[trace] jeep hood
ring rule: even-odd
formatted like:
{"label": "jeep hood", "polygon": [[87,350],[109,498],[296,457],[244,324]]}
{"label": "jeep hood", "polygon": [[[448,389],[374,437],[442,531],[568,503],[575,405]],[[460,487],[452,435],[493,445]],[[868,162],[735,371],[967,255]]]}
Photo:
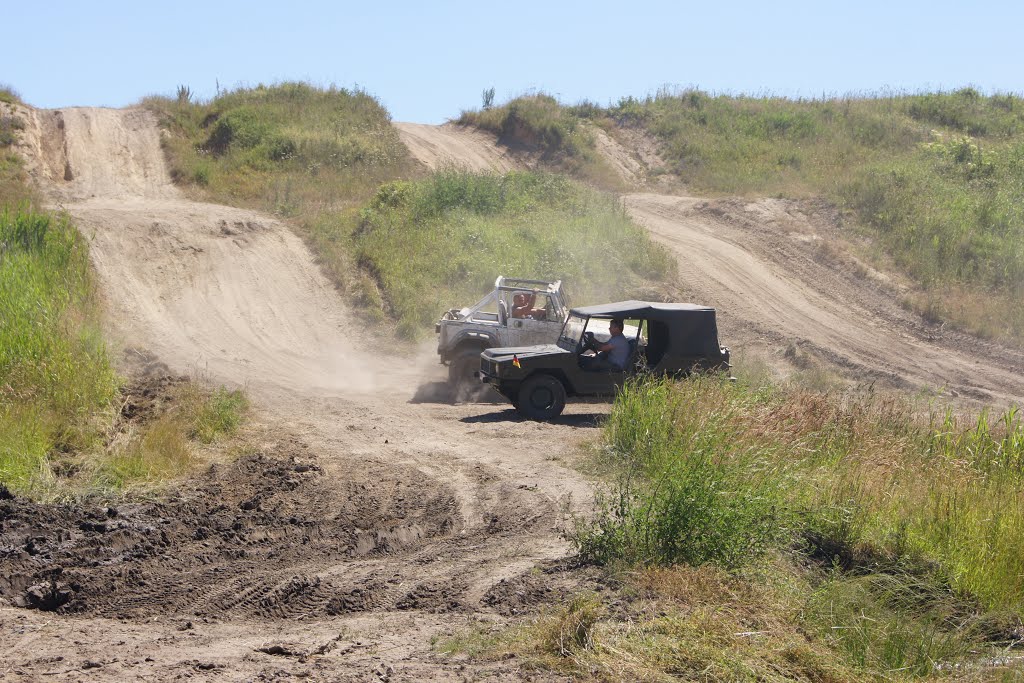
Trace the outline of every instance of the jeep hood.
{"label": "jeep hood", "polygon": [[520,360],[532,357],[556,354],[571,353],[554,344],[546,344],[544,345],[539,345],[516,347],[499,347],[486,349],[482,354],[487,358],[495,362],[510,361],[514,355]]}

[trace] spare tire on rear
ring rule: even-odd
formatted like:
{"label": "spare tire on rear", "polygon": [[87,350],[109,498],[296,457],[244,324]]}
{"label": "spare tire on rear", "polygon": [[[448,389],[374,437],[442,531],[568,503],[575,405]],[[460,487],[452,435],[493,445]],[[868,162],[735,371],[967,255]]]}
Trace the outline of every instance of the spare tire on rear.
{"label": "spare tire on rear", "polygon": [[519,413],[530,419],[541,421],[553,419],[563,412],[566,399],[566,390],[561,381],[551,375],[543,374],[534,374],[527,378],[520,387],[515,405]]}

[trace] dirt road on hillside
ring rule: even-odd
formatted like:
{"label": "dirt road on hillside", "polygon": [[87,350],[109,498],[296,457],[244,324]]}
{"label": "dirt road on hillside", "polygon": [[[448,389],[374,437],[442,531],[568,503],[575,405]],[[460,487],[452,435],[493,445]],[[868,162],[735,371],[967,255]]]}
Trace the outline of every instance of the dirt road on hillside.
{"label": "dirt road on hillside", "polygon": [[588,506],[590,486],[561,462],[582,440],[596,436],[594,406],[576,406],[556,424],[525,423],[504,405],[453,405],[424,401],[443,374],[429,375],[434,353],[418,357],[372,336],[345,307],[303,243],[288,228],[267,215],[186,200],[172,185],[163,162],[155,118],[141,110],[75,109],[44,111],[21,109],[26,133],[20,147],[32,175],[54,205],[66,209],[88,237],[108,309],[113,346],[146,363],[149,374],[192,372],[212,382],[246,386],[256,406],[256,424],[249,429],[254,451],[187,481],[170,499],[130,501],[115,508],[38,506],[19,499],[0,499],[0,678],[7,680],[113,680],[194,677],[221,680],[255,680],[294,675],[333,680],[451,680],[467,674],[520,679],[512,664],[473,670],[433,654],[430,641],[482,620],[501,620],[534,601],[557,594],[559,573],[537,580],[535,566],[565,557],[564,514]]}
{"label": "dirt road on hillside", "polygon": [[[734,348],[734,359],[755,353],[777,367],[789,364],[786,353],[798,366],[816,362],[849,378],[886,387],[944,393],[974,405],[992,405],[999,409],[1024,402],[1024,352],[931,325],[899,306],[897,289],[886,277],[831,247],[838,235],[838,220],[828,209],[784,200],[707,199],[636,191],[622,197],[631,215],[678,258],[682,292],[691,300],[718,308],[722,341]],[[409,146],[423,164],[433,167],[437,162],[429,150],[464,151],[467,159],[497,157],[504,153],[494,139],[458,126],[416,127],[419,146]],[[642,184],[652,153],[649,143],[634,153],[602,132],[598,147],[629,185]]]}
{"label": "dirt road on hillside", "polygon": [[415,158],[432,170],[438,170],[447,166],[479,172],[504,172],[515,169],[520,165],[506,149],[494,144],[493,137],[476,129],[449,123],[441,126],[407,123],[394,123],[403,142]]}

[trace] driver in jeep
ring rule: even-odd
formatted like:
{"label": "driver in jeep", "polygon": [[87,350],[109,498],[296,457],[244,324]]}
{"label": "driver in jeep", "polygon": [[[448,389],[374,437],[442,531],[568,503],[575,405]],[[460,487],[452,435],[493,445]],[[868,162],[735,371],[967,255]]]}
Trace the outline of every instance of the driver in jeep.
{"label": "driver in jeep", "polygon": [[611,335],[608,341],[603,343],[597,342],[592,332],[586,332],[585,337],[585,345],[589,350],[580,356],[580,367],[585,370],[592,371],[624,371],[629,358],[630,349],[628,340],[623,336],[624,324],[624,319],[612,319],[609,328]]}

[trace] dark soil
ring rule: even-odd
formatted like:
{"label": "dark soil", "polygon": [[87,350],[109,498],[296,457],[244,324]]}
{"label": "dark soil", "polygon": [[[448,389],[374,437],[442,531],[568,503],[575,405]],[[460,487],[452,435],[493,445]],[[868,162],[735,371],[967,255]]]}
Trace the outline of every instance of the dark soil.
{"label": "dark soil", "polygon": [[436,608],[454,604],[443,587],[425,587],[407,594],[391,593],[385,581],[341,585],[321,575],[326,565],[405,552],[429,539],[445,535],[452,526],[457,504],[446,490],[415,485],[411,473],[396,477],[361,476],[352,481],[329,481],[300,442],[291,442],[280,453],[254,453],[227,465],[213,465],[192,484],[160,500],[129,500],[120,504],[42,505],[4,493],[0,497],[0,595],[15,605],[43,610],[128,618],[181,611],[210,617],[285,617],[297,612],[331,614],[394,606]]}

